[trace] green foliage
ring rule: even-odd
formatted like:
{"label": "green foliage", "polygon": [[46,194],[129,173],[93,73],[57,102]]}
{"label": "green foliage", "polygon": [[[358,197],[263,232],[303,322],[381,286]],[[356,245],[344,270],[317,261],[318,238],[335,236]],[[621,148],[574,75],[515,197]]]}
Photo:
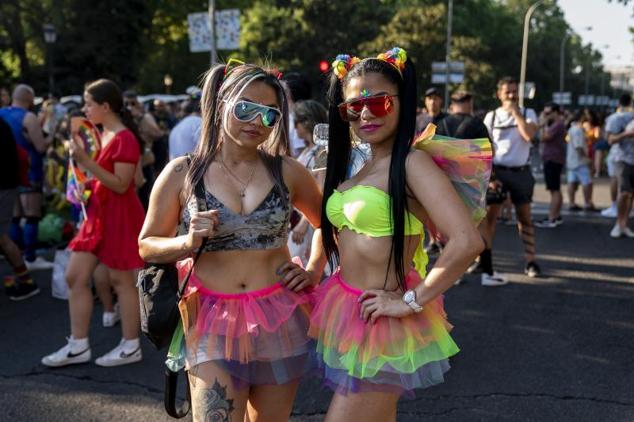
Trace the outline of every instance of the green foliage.
{"label": "green foliage", "polygon": [[[204,0],[108,0],[89,3],[79,0],[22,0],[11,2],[0,2],[0,85],[22,80],[33,84],[39,93],[47,89],[46,53],[53,53],[57,86],[64,94],[81,92],[84,82],[100,77],[110,77],[126,88],[134,87],[140,92],[164,92],[163,76],[170,73],[174,82],[172,92],[183,92],[187,86],[198,83],[200,75],[209,68],[209,53],[189,53],[187,14],[206,11],[208,2]],[[241,9],[241,38],[239,51],[219,51],[221,61],[234,57],[278,68],[283,72],[301,71],[314,83],[316,97],[325,78],[317,68],[321,60],[331,61],[339,52],[371,57],[396,45],[405,48],[417,67],[420,91],[431,84],[431,61],[444,61],[447,21],[445,0],[216,0],[216,9],[237,8]],[[451,59],[464,61],[466,67],[464,87],[474,92],[480,108],[494,105],[495,80],[504,75],[519,75],[524,13],[534,0],[470,0],[454,1],[453,28]],[[537,8],[531,26],[527,72],[527,80],[536,82],[538,95],[537,105],[549,100],[552,92],[558,90],[560,45],[569,27],[556,3],[551,0]],[[578,38],[572,37],[567,41],[565,59],[565,89],[584,93],[586,71],[576,74],[570,71],[579,65],[588,70],[590,92],[598,95],[601,85],[610,86],[600,65],[600,53],[591,46],[581,45]],[[57,27],[58,42],[49,50],[43,41],[42,24],[51,22]]]}

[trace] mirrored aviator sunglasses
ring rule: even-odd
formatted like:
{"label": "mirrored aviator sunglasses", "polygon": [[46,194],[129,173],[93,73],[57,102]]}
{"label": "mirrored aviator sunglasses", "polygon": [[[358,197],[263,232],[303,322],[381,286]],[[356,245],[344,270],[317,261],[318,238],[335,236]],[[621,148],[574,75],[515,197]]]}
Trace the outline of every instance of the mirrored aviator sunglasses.
{"label": "mirrored aviator sunglasses", "polygon": [[398,95],[381,95],[379,96],[369,97],[357,99],[356,100],[339,104],[339,110],[341,118],[345,121],[351,122],[358,120],[364,107],[367,107],[371,114],[375,117],[384,117],[392,112],[394,103],[392,98]]}
{"label": "mirrored aviator sunglasses", "polygon": [[260,104],[242,100],[235,103],[233,110],[233,114],[236,119],[243,122],[250,122],[259,115],[261,117],[263,125],[268,128],[273,128],[281,117],[281,113],[278,109]]}

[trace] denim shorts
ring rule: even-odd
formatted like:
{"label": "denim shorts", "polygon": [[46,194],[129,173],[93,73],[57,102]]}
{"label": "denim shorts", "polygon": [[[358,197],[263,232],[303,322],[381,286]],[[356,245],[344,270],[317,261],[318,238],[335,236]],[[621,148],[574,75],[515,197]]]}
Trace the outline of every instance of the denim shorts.
{"label": "denim shorts", "polygon": [[567,179],[568,183],[579,183],[584,186],[586,186],[592,183],[592,181],[590,173],[590,169],[589,165],[582,165],[573,169],[567,169]]}

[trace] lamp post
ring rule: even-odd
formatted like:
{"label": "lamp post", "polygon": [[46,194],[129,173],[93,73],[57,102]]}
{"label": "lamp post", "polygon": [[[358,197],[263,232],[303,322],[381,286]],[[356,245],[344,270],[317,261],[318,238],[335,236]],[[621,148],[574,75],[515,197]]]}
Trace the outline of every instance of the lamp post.
{"label": "lamp post", "polygon": [[[575,34],[571,32],[566,32],[566,33],[562,40],[560,48],[560,75],[559,92],[564,92],[564,78],[565,56],[565,48],[567,41],[570,37]],[[588,26],[583,28],[584,30],[588,31],[592,31],[592,26]]]}
{"label": "lamp post", "polygon": [[444,105],[448,110],[449,104],[449,98],[450,58],[452,31],[453,0],[448,0],[447,17],[447,28],[446,51],[445,62],[446,66],[444,100]]}
{"label": "lamp post", "polygon": [[54,91],[54,83],[53,64],[53,60],[52,47],[56,40],[57,36],[55,27],[51,24],[44,24],[43,27],[44,40],[47,45],[47,53],[48,59],[47,61],[48,65],[49,87],[49,91],[52,92]]}
{"label": "lamp post", "polygon": [[586,96],[589,95],[589,88],[590,72],[589,72],[591,65],[591,54],[592,50],[590,48],[590,53],[588,54],[586,58],[585,81],[585,86],[584,93]]}
{"label": "lamp post", "polygon": [[211,44],[210,49],[210,58],[211,66],[215,65],[217,61],[216,43],[215,24],[215,0],[208,0],[208,16],[210,24],[210,35],[211,41],[210,39]]}
{"label": "lamp post", "polygon": [[525,15],[524,23],[523,42],[521,60],[520,76],[519,91],[519,106],[523,108],[524,102],[525,81],[526,77],[526,65],[527,57],[528,41],[530,21],[532,15],[538,6],[542,4],[546,0],[539,0],[530,6]]}
{"label": "lamp post", "polygon": [[171,92],[171,88],[173,84],[173,79],[170,74],[165,74],[164,78],[163,79],[166,94],[170,94]]}
{"label": "lamp post", "polygon": [[[605,91],[605,77],[606,73],[604,68],[602,68],[601,77],[601,95],[602,99],[603,99]],[[602,49],[605,50],[606,50],[610,48],[610,46],[609,44],[605,44]]]}

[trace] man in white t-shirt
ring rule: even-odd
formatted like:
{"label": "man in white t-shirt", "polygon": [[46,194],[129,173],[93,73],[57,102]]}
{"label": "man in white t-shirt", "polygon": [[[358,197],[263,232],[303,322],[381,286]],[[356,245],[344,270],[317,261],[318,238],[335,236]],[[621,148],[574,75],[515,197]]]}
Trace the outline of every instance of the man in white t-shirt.
{"label": "man in white t-shirt", "polygon": [[531,109],[520,109],[518,105],[518,82],[510,77],[505,77],[497,83],[497,96],[501,103],[500,107],[487,113],[484,120],[494,147],[493,170],[490,191],[487,195],[487,215],[480,227],[483,236],[487,243],[487,248],[481,253],[478,269],[482,270],[481,283],[485,286],[497,286],[506,284],[508,281],[504,275],[493,271],[491,246],[494,238],[496,221],[505,198],[509,194],[515,207],[520,235],[524,244],[526,263],[525,272],[529,277],[538,277],[541,271],[535,260],[535,239],[530,207],[535,182],[529,165],[531,141],[538,129],[536,112]]}
{"label": "man in white t-shirt", "polygon": [[197,99],[190,99],[185,102],[183,109],[185,116],[171,131],[169,137],[169,159],[172,160],[175,158],[183,156],[194,151],[199,141],[200,135],[201,122],[199,100]]}

